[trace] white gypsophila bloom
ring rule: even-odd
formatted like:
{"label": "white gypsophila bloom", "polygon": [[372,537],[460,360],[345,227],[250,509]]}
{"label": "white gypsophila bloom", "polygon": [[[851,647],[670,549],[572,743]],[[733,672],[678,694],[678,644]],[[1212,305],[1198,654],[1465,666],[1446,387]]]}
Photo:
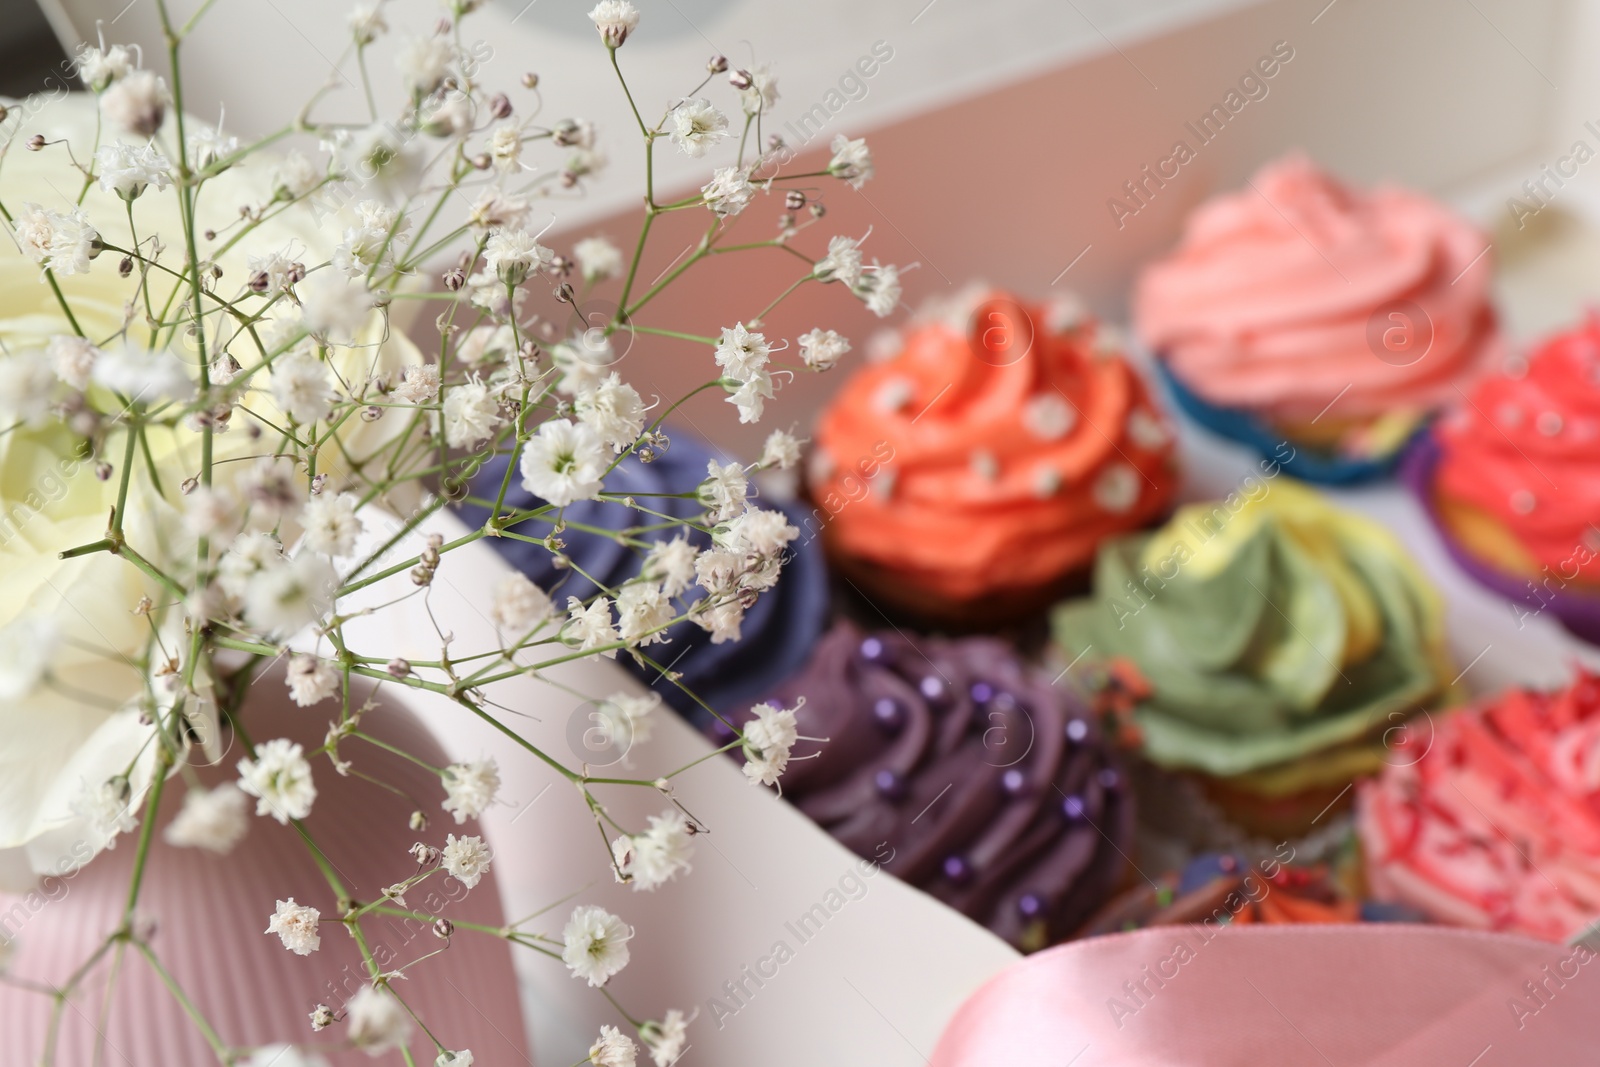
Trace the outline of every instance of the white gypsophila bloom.
{"label": "white gypsophila bloom", "polygon": [[449,37],[435,36],[422,38],[410,38],[400,48],[395,58],[395,64],[405,85],[419,98],[433,92],[452,74],[458,58],[457,46]]}
{"label": "white gypsophila bloom", "polygon": [[333,151],[335,168],[341,176],[365,186],[370,186],[392,202],[403,202],[417,191],[425,174],[427,157],[423,147],[412,134],[390,123],[375,122],[370,125],[353,131],[339,129],[328,146]]}
{"label": "white gypsophila bloom", "polygon": [[246,1060],[240,1061],[240,1067],[328,1067],[328,1061],[319,1054],[299,1049],[289,1045],[277,1044],[257,1047]]}
{"label": "white gypsophila bloom", "polygon": [[265,254],[250,254],[247,261],[247,269],[254,285],[254,279],[260,277],[263,281],[261,291],[270,295],[281,291],[293,282],[296,276],[303,275],[304,266],[299,261],[292,247],[285,247]]}
{"label": "white gypsophila bloom", "polygon": [[491,615],[496,624],[506,631],[520,637],[532,631],[554,616],[556,611],[554,604],[546,592],[521,573],[512,573],[503,578],[495,590]]}
{"label": "white gypsophila bloom", "polygon": [[82,208],[72,206],[67,213],[53,211],[31,202],[24,202],[12,225],[17,242],[26,256],[43,268],[62,275],[84,274],[89,272],[91,261],[97,253],[98,233],[90,224]]}
{"label": "white gypsophila bloom", "polygon": [[286,684],[292,700],[299,706],[308,707],[336,695],[339,689],[340,673],[331,662],[314,655],[295,654],[290,657],[286,673]]}
{"label": "white gypsophila bloom", "polygon": [[199,848],[225,856],[246,835],[248,828],[248,798],[233,782],[225,782],[209,790],[193,786],[187,791],[180,811],[166,827],[162,835],[166,842],[177,847]]}
{"label": "white gypsophila bloom", "polygon": [[441,98],[430,98],[435,102],[425,105],[425,118],[421,127],[432,136],[449,139],[463,137],[472,131],[475,120],[474,105],[466,94],[458,91],[449,91]]}
{"label": "white gypsophila bloom", "polygon": [[803,361],[808,368],[817,371],[827,371],[836,366],[842,357],[851,350],[850,342],[835,331],[815,328],[797,339]]}
{"label": "white gypsophila bloom", "polygon": [[302,302],[304,327],[313,336],[334,343],[349,341],[364,325],[374,305],[374,295],[363,286],[330,269],[315,272],[295,287]]}
{"label": "white gypsophila bloom", "polygon": [[236,533],[242,519],[237,500],[226,487],[198,485],[183,500],[185,526],[198,537],[225,539]]}
{"label": "white gypsophila bloom", "polygon": [[692,836],[689,822],[680,810],[670,809],[661,815],[649,817],[649,828],[642,834],[620,837],[613,843],[613,856],[621,873],[629,877],[634,891],[650,891],[691,870]]}
{"label": "white gypsophila bloom", "polygon": [[749,181],[747,168],[731,167],[716,168],[712,180],[701,188],[707,207],[720,217],[729,217],[737,215],[750,203],[756,191]]}
{"label": "white gypsophila bloom", "polygon": [[574,180],[600,171],[607,165],[608,160],[604,153],[597,149],[580,148],[573,151],[567,160],[563,172],[563,177],[569,176]]}
{"label": "white gypsophila bloom", "polygon": [[557,391],[569,397],[574,397],[597,384],[618,360],[610,341],[601,328],[576,331],[570,339],[553,345],[550,350],[552,363],[562,375],[556,384]]}
{"label": "white gypsophila bloom", "polygon": [[363,46],[370,44],[390,28],[384,18],[380,4],[367,5],[363,4],[352,9],[347,17],[347,25],[356,43]]}
{"label": "white gypsophila bloom", "polygon": [[302,480],[298,477],[294,460],[286,456],[262,456],[257,458],[241,481],[241,487],[249,506],[249,517],[258,528],[274,527],[287,518],[293,518],[302,506],[305,488]]}
{"label": "white gypsophila bloom", "polygon": [[304,534],[303,544],[312,551],[331,556],[349,556],[355,552],[363,523],[357,512],[359,501],[355,494],[325,492],[312,498],[306,506],[301,517]]}
{"label": "white gypsophila bloom", "polygon": [[747,508],[748,480],[745,468],[735,460],[724,464],[713,458],[707,463],[707,478],[697,486],[698,500],[707,507],[711,525],[726,523],[744,512]]}
{"label": "white gypsophila bloom", "polygon": [[274,914],[265,933],[278,935],[285,948],[298,955],[309,955],[320,947],[320,936],[318,932],[320,914],[317,909],[297,904],[292,896],[287,900],[277,900]]}
{"label": "white gypsophila bloom", "polygon": [[841,134],[836,136],[831,143],[833,155],[827,167],[828,172],[834,176],[845,180],[854,188],[858,189],[875,174],[871,153],[864,139],[850,139]]}
{"label": "white gypsophila bloom", "polygon": [[299,151],[291,151],[276,161],[271,172],[271,184],[276,196],[286,199],[297,200],[310,194],[326,178],[326,170],[320,168]]}
{"label": "white gypsophila bloom", "polygon": [[786,768],[791,750],[798,738],[794,709],[784,709],[769,703],[761,703],[751,709],[757,718],[745,724],[743,731],[744,751],[747,761],[744,772],[751,785],[775,785]]}
{"label": "white gypsophila bloom", "polygon": [[605,44],[610,48],[620,47],[637,27],[640,19],[640,13],[629,0],[600,0],[588,14]]}
{"label": "white gypsophila bloom", "polygon": [[602,717],[609,737],[622,740],[627,749],[648,742],[653,732],[652,712],[662,704],[662,695],[654,690],[635,695],[619,692],[611,695],[599,703],[598,712]]}
{"label": "white gypsophila bloom", "polygon": [[716,345],[714,359],[724,369],[726,377],[741,383],[749,381],[763,371],[769,360],[771,350],[762,333],[750,331],[742,322],[733,327],[721,329],[721,340]]}
{"label": "white gypsophila bloom", "polygon": [[531,272],[548,268],[554,260],[554,251],[539,244],[533,236],[522,230],[498,230],[491,235],[485,246],[484,255],[485,269],[509,285],[518,285],[528,277]]}
{"label": "white gypsophila bloom", "polygon": [[152,350],[128,341],[104,350],[94,364],[90,380],[117,393],[131,402],[152,404],[165,400],[186,400],[194,395],[195,385],[186,366],[179,357],[167,350]]}
{"label": "white gypsophila bloom", "polygon": [[445,397],[441,412],[444,435],[448,446],[456,448],[474,448],[492,435],[502,422],[498,397],[481,381],[474,379],[451,388]]}
{"label": "white gypsophila bloom", "polygon": [[581,275],[585,280],[592,283],[620,275],[624,266],[622,252],[617,246],[603,236],[593,236],[577,241],[573,249]]}
{"label": "white gypsophila bloom", "polygon": [[636,1067],[636,1044],[613,1026],[603,1025],[600,1030],[599,1037],[589,1049],[587,1060],[594,1067]]}
{"label": "white gypsophila bloom", "polygon": [[600,907],[584,905],[575,908],[563,930],[563,959],[573,976],[587,981],[591,987],[600,987],[626,966],[630,957],[628,942],[634,932],[621,919]]}
{"label": "white gypsophila bloom", "polygon": [[674,620],[676,614],[672,604],[656,583],[645,580],[636,580],[623,585],[616,598],[620,636],[631,646],[649,645],[666,641],[667,635],[664,628]]}
{"label": "white gypsophila bloom", "polygon": [[308,425],[328,418],[337,399],[327,366],[314,352],[304,348],[297,348],[276,358],[271,365],[271,389],[276,404],[295,424]]}
{"label": "white gypsophila bloom", "polygon": [[496,760],[490,758],[482,761],[452,764],[445,769],[442,781],[447,795],[441,806],[452,815],[458,825],[470,818],[478,818],[494,803],[501,785]]}
{"label": "white gypsophila bloom", "polygon": [[53,619],[35,616],[18,618],[0,628],[0,700],[13,701],[27,695],[43,680],[59,640],[58,629]]}
{"label": "white gypsophila bloom", "polygon": [[265,567],[249,580],[243,596],[245,618],[266,634],[288,636],[320,619],[332,606],[333,594],[338,584],[338,576],[331,563],[324,557],[313,552],[302,552],[294,558]]}
{"label": "white gypsophila bloom", "polygon": [[751,81],[749,86],[739,91],[742,109],[746,115],[753,116],[771,111],[780,97],[776,77],[773,73],[769,64],[763,63],[748,71]]}
{"label": "white gypsophila bloom", "polygon": [[478,364],[494,361],[510,363],[517,352],[517,336],[511,325],[503,324],[483,324],[470,329],[456,347],[456,359],[469,364]]}
{"label": "white gypsophila bloom", "polygon": [[780,556],[788,544],[798,536],[799,530],[790,524],[783,512],[769,509],[751,508],[730,522],[725,529],[719,529],[718,540],[732,551],[770,559]]}
{"label": "white gypsophila bloom", "polygon": [[240,789],[257,798],[256,815],[269,815],[281,824],[309,816],[317,794],[309,762],[304,758],[302,745],[282,738],[255,745],[253,758],[242,758],[238,764]]}
{"label": "white gypsophila bloom", "polygon": [[56,364],[43,352],[31,350],[0,358],[0,427],[7,431],[17,422],[33,425],[41,424],[49,412],[53,396],[58,386]]}
{"label": "white gypsophila bloom", "polygon": [[667,127],[670,140],[688,155],[695,158],[702,157],[710,147],[729,136],[728,119],[705,98],[695,98],[682,101],[667,114]]}
{"label": "white gypsophila bloom", "polygon": [[459,838],[450,833],[445,847],[440,852],[440,862],[447,873],[469,889],[476,887],[491,866],[492,852],[480,836],[463,836]]}
{"label": "white gypsophila bloom", "polygon": [[115,194],[125,200],[131,200],[141,195],[148,186],[153,185],[159,190],[164,190],[171,182],[171,168],[169,163],[152,144],[134,146],[118,141],[101,145],[95,156],[99,184],[102,190]]}
{"label": "white gypsophila bloom", "polygon": [[734,405],[738,409],[741,424],[749,424],[758,422],[763,414],[765,400],[772,399],[774,395],[770,375],[763,370],[758,372],[731,392],[726,402]]}
{"label": "white gypsophila bloom", "polygon": [[801,442],[791,434],[782,430],[774,430],[767,436],[759,463],[762,467],[786,470],[796,466],[801,458]]}
{"label": "white gypsophila bloom", "polygon": [[97,783],[85,781],[79,793],[70,804],[71,810],[88,823],[89,830],[104,842],[101,847],[109,850],[115,848],[115,838],[120,834],[133,830],[138,823],[130,808],[130,788],[127,779],[119,776]]}
{"label": "white gypsophila bloom", "polygon": [[673,1067],[684,1053],[687,1042],[687,1025],[689,1020],[680,1009],[669,1009],[660,1021],[647,1022],[641,1030],[641,1038],[648,1050],[656,1067]]}
{"label": "white gypsophila bloom", "polygon": [[98,93],[115,81],[125,77],[135,69],[133,53],[126,46],[116,45],[104,49],[85,45],[76,56],[76,71],[90,89]]}
{"label": "white gypsophila bloom", "polygon": [[523,488],[557,507],[563,507],[576,500],[596,498],[602,489],[602,481],[608,465],[602,440],[592,426],[563,419],[552,419],[541,424],[537,433],[524,444],[519,465]]}
{"label": "white gypsophila bloom", "polygon": [[431,402],[437,397],[440,387],[440,370],[438,365],[429,363],[409,366],[405,369],[402,383],[393,390],[394,397],[413,404],[423,404]]}
{"label": "white gypsophila bloom", "polygon": [[149,71],[133,70],[118,79],[101,94],[98,107],[104,120],[115,129],[137,134],[146,139],[154,137],[163,124],[167,108],[172,101],[164,79]]}
{"label": "white gypsophila bloom", "polygon": [[197,171],[204,170],[220,160],[230,156],[239,149],[238,137],[224,134],[220,127],[198,124],[186,130],[191,166]]}
{"label": "white gypsophila bloom", "polygon": [[583,423],[591,427],[604,444],[619,454],[634,444],[642,431],[645,423],[645,408],[639,395],[633,387],[623,382],[618,374],[613,372],[604,379],[578,394],[575,404],[575,409]]}
{"label": "white gypsophila bloom", "polygon": [[585,150],[592,149],[597,145],[597,128],[590,120],[579,118],[566,118],[557,123],[554,132],[554,141],[558,146],[575,147]]}
{"label": "white gypsophila bloom", "polygon": [[447,1050],[439,1053],[435,1060],[435,1067],[473,1067],[475,1060],[474,1054],[469,1050]]}
{"label": "white gypsophila bloom", "polygon": [[352,1044],[367,1051],[369,1055],[376,1055],[386,1050],[402,1048],[408,1043],[412,1029],[412,1020],[404,1006],[389,991],[371,986],[362,986],[345,1005],[348,1038]]}
{"label": "white gypsophila bloom", "polygon": [[745,570],[745,561],[741,556],[726,548],[716,547],[701,553],[695,560],[696,583],[714,598],[724,596],[737,591],[739,582]]}
{"label": "white gypsophila bloom", "polygon": [[714,604],[696,613],[693,617],[695,623],[710,633],[712,644],[721,644],[740,640],[745,608],[738,599],[731,599]]}
{"label": "white gypsophila bloom", "polygon": [[699,550],[684,535],[680,534],[670,540],[657,542],[650,550],[641,568],[641,574],[645,577],[660,583],[664,594],[669,597],[676,597],[692,584],[695,576],[694,565]]}
{"label": "white gypsophila bloom", "polygon": [[[561,635],[564,642],[583,651],[593,650],[621,642],[620,636],[613,623],[611,600],[604,596],[597,596],[588,606],[576,597],[569,597],[567,602],[568,622],[563,626]],[[602,654],[609,658],[615,658],[615,649],[608,649]]]}
{"label": "white gypsophila bloom", "polygon": [[890,315],[898,306],[902,292],[899,277],[899,269],[892,265],[880,264],[875,261],[872,265],[863,268],[862,278],[852,287],[856,295],[862,299],[871,312],[881,318]]}
{"label": "white gypsophila bloom", "polygon": [[843,235],[830,238],[827,255],[814,264],[814,274],[820,281],[839,281],[853,289],[860,280],[862,272],[862,257],[859,240]]}
{"label": "white gypsophila bloom", "polygon": [[401,215],[396,209],[377,200],[364,200],[358,205],[355,225],[345,228],[342,241],[335,249],[331,258],[332,266],[351,278],[361,278],[375,267],[385,265],[393,260],[398,245],[402,243],[410,227],[410,217]]}
{"label": "white gypsophila bloom", "polygon": [[218,562],[217,579],[223,591],[236,600],[242,601],[251,579],[268,567],[282,562],[282,546],[274,535],[265,531],[247,531],[235,538],[229,549]]}
{"label": "white gypsophila bloom", "polygon": [[525,230],[531,215],[532,205],[527,197],[502,191],[498,189],[489,189],[482,193],[472,206],[468,216],[468,225],[480,232],[496,230]]}
{"label": "white gypsophila bloom", "polygon": [[494,130],[489,141],[489,152],[495,167],[503,173],[519,169],[522,150],[522,134],[520,128],[512,123],[503,123]]}

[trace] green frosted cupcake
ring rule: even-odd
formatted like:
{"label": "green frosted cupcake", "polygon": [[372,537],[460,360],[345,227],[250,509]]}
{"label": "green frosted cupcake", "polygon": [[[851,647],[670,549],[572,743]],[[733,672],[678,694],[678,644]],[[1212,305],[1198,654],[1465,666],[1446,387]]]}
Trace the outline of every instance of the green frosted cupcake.
{"label": "green frosted cupcake", "polygon": [[1260,832],[1291,832],[1337,796],[1357,775],[1373,772],[1414,736],[1407,719],[1444,699],[1451,679],[1439,599],[1395,538],[1373,521],[1335,508],[1312,490],[1281,477],[1224,502],[1187,506],[1158,531],[1108,542],[1098,551],[1092,597],[1060,606],[1053,618],[1055,638],[1075,677],[1088,679],[1103,708],[1120,715],[1125,739],[1157,767],[1201,776],[1209,793],[1231,814]]}

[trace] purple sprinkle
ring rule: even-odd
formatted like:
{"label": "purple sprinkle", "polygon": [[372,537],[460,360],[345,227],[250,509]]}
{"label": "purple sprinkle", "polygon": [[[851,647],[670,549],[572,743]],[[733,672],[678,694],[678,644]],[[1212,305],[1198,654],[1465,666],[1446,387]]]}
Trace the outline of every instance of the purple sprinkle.
{"label": "purple sprinkle", "polygon": [[861,657],[870,662],[876,662],[884,658],[885,646],[880,638],[869,636],[861,642],[859,652]]}
{"label": "purple sprinkle", "polygon": [[929,675],[920,680],[919,687],[920,692],[930,701],[941,701],[946,694],[944,683],[938,676]]}
{"label": "purple sprinkle", "polygon": [[1001,781],[1003,789],[1008,795],[1017,796],[1024,791],[1027,785],[1026,775],[1019,768],[1009,768],[1003,774]]}
{"label": "purple sprinkle", "polygon": [[880,795],[894,803],[904,799],[907,794],[905,778],[895,770],[885,768],[876,772],[874,776],[874,785]]}
{"label": "purple sprinkle", "polygon": [[1089,731],[1088,725],[1083,719],[1070,719],[1066,725],[1065,733],[1069,740],[1079,744],[1087,738]]}
{"label": "purple sprinkle", "polygon": [[1084,802],[1082,798],[1074,795],[1068,795],[1062,803],[1062,811],[1065,817],[1070,821],[1076,822],[1084,818],[1086,811]]}
{"label": "purple sprinkle", "polygon": [[1044,901],[1039,895],[1032,893],[1026,893],[1017,899],[1017,909],[1024,918],[1031,919],[1038,917],[1044,910]]}
{"label": "purple sprinkle", "polygon": [[1107,767],[1100,770],[1097,776],[1098,782],[1104,789],[1113,790],[1119,787],[1121,783],[1121,776],[1115,769]]}
{"label": "purple sprinkle", "polygon": [[971,698],[974,703],[980,705],[987,704],[995,695],[995,691],[992,685],[983,681],[979,681],[972,684],[970,691]]}
{"label": "purple sprinkle", "polygon": [[905,712],[901,705],[891,697],[881,697],[874,702],[873,709],[873,714],[878,725],[885,730],[892,732],[898,731],[902,726],[905,720]]}
{"label": "purple sprinkle", "polygon": [[966,860],[956,854],[948,857],[943,861],[942,868],[945,877],[953,883],[960,884],[968,880],[971,874],[971,870]]}

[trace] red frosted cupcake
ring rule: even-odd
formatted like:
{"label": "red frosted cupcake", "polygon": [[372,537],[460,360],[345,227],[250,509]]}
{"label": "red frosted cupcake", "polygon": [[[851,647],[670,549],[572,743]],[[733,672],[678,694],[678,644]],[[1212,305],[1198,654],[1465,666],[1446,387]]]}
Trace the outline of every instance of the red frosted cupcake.
{"label": "red frosted cupcake", "polygon": [[1140,338],[1158,354],[1180,405],[1201,424],[1277,457],[1293,475],[1313,482],[1351,482],[1383,474],[1431,413],[1456,396],[1454,389],[1498,353],[1500,344],[1489,296],[1492,257],[1483,233],[1428,196],[1388,185],[1364,190],[1345,185],[1301,156],[1291,156],[1261,169],[1242,190],[1213,198],[1192,214],[1179,248],[1143,273],[1136,288],[1135,313]]}
{"label": "red frosted cupcake", "polygon": [[1547,339],[1527,360],[1512,360],[1502,371],[1481,381],[1409,462],[1407,476],[1432,514],[1454,557],[1479,581],[1526,606],[1513,606],[1519,622],[1546,609],[1586,639],[1600,643],[1600,318],[1592,314],[1582,327]]}
{"label": "red frosted cupcake", "polygon": [[1001,294],[979,293],[938,314],[923,314],[904,331],[898,353],[861,369],[849,380],[818,422],[809,486],[831,558],[841,572],[875,603],[932,624],[972,628],[1001,623],[1043,607],[1086,571],[1102,539],[1142,527],[1166,512],[1176,486],[1173,433],[1142,382],[1107,332],[1085,316],[1024,304]]}
{"label": "red frosted cupcake", "polygon": [[1567,689],[1549,693],[1513,690],[1469,710],[1439,718],[1429,750],[1409,766],[1392,766],[1358,788],[1358,823],[1366,855],[1368,877],[1374,896],[1415,906],[1437,921],[1524,934],[1552,941],[1568,940],[1600,919],[1600,676],[1583,672]]}

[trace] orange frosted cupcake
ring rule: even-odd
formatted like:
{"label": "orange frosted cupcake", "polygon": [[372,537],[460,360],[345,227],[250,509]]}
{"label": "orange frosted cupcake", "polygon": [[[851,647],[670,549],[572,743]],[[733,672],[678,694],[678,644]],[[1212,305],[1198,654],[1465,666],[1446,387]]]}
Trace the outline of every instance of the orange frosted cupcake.
{"label": "orange frosted cupcake", "polygon": [[1107,331],[1066,305],[1043,309],[995,292],[973,292],[919,317],[901,334],[898,353],[859,370],[818,421],[809,485],[830,556],[847,580],[876,605],[932,624],[968,628],[990,626],[1042,608],[1085,574],[1102,539],[1144,526],[1166,513],[1176,485],[1173,431]]}

